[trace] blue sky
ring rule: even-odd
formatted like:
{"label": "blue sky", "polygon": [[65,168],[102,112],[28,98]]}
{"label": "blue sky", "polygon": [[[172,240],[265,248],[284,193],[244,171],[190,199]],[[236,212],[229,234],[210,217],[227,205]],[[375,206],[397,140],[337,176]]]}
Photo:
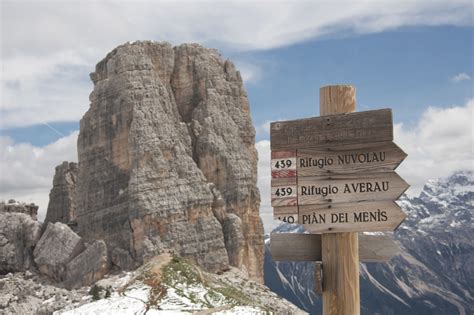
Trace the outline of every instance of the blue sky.
{"label": "blue sky", "polygon": [[261,213],[267,227],[272,225],[269,197],[269,145],[268,122],[318,115],[319,87],[330,84],[351,84],[357,87],[357,107],[358,111],[392,107],[395,124],[395,141],[410,155],[398,170],[412,186],[411,193],[416,194],[427,180],[447,175],[456,170],[474,168],[473,131],[474,22],[472,1],[440,1],[436,0],[400,1],[390,0],[345,2],[341,1],[258,1],[142,2],[87,1],[66,3],[53,0],[32,2],[6,0],[1,2],[1,62],[2,66],[0,120],[0,199],[14,198],[40,204],[40,217],[45,211],[55,166],[65,160],[77,160],[76,142],[80,119],[89,107],[88,97],[93,87],[89,77],[97,62],[115,47],[127,41],[140,40],[168,41],[175,45],[185,42],[197,42],[205,46],[219,49],[224,57],[231,59],[242,73],[250,102],[253,120],[257,133],[256,145],[259,152],[259,186],[262,197]]}
{"label": "blue sky", "polygon": [[[254,124],[259,127],[268,121],[299,118],[318,115],[319,87],[330,84],[354,84],[357,89],[357,102],[358,110],[366,110],[389,107],[393,109],[395,122],[403,122],[409,127],[418,121],[421,115],[428,106],[442,106],[463,104],[473,96],[473,83],[472,78],[455,83],[451,79],[457,74],[464,73],[473,78],[473,27],[438,26],[434,27],[419,26],[421,27],[406,27],[381,33],[361,35],[344,34],[338,38],[314,39],[284,47],[260,51],[236,52],[231,49],[220,49],[223,55],[239,64],[250,65],[253,72],[246,85],[250,101]],[[16,142],[29,142],[34,145],[43,146],[79,129],[79,120],[48,122],[25,127],[1,129],[0,136],[9,136]],[[88,69],[82,69],[83,80],[81,84],[92,87],[87,74],[93,71],[93,65]],[[267,139],[269,135],[259,131],[257,140]]]}
{"label": "blue sky", "polygon": [[473,89],[472,79],[455,83],[449,79],[459,73],[466,73],[472,77],[473,63],[473,29],[469,27],[462,28],[450,27],[411,27],[377,34],[313,41],[266,52],[249,54],[250,59],[260,59],[270,63],[269,70],[256,84],[247,84],[256,126],[267,120],[275,120],[283,118],[297,118],[318,115],[319,89],[323,85],[340,83],[356,85],[358,110],[365,110],[388,107],[393,108],[395,121],[411,125],[417,121],[424,110],[429,106],[445,106],[451,104],[463,104],[472,97]]}

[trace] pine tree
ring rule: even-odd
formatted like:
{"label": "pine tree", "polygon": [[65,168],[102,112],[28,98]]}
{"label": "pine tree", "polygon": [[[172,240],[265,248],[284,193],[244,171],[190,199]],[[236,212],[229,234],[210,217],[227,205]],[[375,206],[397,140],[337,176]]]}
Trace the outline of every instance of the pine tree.
{"label": "pine tree", "polygon": [[105,298],[107,298],[111,297],[111,288],[109,287],[107,287],[105,294]]}
{"label": "pine tree", "polygon": [[95,285],[93,286],[92,286],[89,292],[90,295],[92,295],[92,298],[95,302],[95,300],[99,300],[101,298],[100,293],[101,289],[96,285]]}

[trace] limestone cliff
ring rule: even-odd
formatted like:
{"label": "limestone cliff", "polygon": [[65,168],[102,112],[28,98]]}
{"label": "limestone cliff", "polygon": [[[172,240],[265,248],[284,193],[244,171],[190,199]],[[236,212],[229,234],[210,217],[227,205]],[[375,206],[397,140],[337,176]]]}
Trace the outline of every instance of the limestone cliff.
{"label": "limestone cliff", "polygon": [[263,273],[263,227],[258,213],[260,198],[256,184],[257,154],[255,147],[255,132],[251,122],[248,100],[240,74],[231,62],[222,58],[217,51],[204,48],[196,44],[186,44],[174,47],[167,43],[137,42],[117,47],[102,60],[91,75],[95,87],[90,96],[90,108],[81,120],[78,143],[79,169],[77,179],[77,201],[76,216],[78,232],[82,237],[105,240],[113,264],[123,269],[134,268],[167,247],[171,247],[182,256],[195,261],[208,270],[216,272],[227,269],[229,264],[246,270],[250,276],[261,281]]}
{"label": "limestone cliff", "polygon": [[75,219],[76,203],[76,185],[78,169],[77,163],[71,162],[64,162],[56,167],[53,183],[53,187],[50,193],[48,207],[45,222],[58,222],[69,223]]}

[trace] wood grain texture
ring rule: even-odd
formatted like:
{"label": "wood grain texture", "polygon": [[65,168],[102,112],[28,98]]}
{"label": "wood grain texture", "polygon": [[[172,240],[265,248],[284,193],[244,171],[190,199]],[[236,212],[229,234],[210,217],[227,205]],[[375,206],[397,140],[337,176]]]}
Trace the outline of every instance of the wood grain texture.
{"label": "wood grain texture", "polygon": [[[322,238],[321,234],[307,234],[285,233],[272,233],[270,236],[270,249],[273,261],[321,261],[322,257],[321,248]],[[397,243],[393,240],[391,236],[383,234],[381,235],[369,235],[359,233],[359,240],[358,249],[360,262],[386,262],[399,252],[400,249]]]}
{"label": "wood grain texture", "polygon": [[323,296],[323,314],[339,315],[356,314],[360,314],[359,264],[359,258],[358,237],[358,233],[337,233],[335,234],[322,234],[322,257],[324,285]]}
{"label": "wood grain texture", "polygon": [[287,150],[317,147],[323,146],[377,142],[393,141],[393,132],[392,113],[390,109],[382,109],[357,113],[333,115],[321,117],[317,117],[288,121],[272,122],[270,128],[271,150]]}
{"label": "wood grain texture", "polygon": [[287,198],[272,198],[271,201],[271,205],[274,207],[280,207],[293,206],[297,206],[297,198],[295,197],[291,197]]}
{"label": "wood grain texture", "polygon": [[394,170],[406,158],[407,154],[394,143],[390,141],[386,142],[364,143],[361,144],[340,146],[329,146],[317,148],[313,148],[301,149],[297,151],[297,159],[296,163],[298,176],[299,177],[329,174],[360,173],[369,171],[372,172],[385,172]]}
{"label": "wood grain texture", "polygon": [[314,292],[318,295],[322,295],[323,289],[323,281],[322,268],[322,264],[321,262],[317,262],[315,263],[314,276]]}
{"label": "wood grain texture", "polygon": [[284,233],[270,233],[270,252],[274,261],[321,261],[321,235],[317,234]]}
{"label": "wood grain texture", "polygon": [[278,220],[289,223],[298,223],[298,207],[296,206],[285,206],[281,207],[274,207],[273,210],[273,219]]}
{"label": "wood grain texture", "polygon": [[334,85],[330,86],[325,86],[320,88],[320,116],[325,116],[335,114],[346,113],[350,113],[355,111],[356,98],[356,87],[349,85]]}
{"label": "wood grain texture", "polygon": [[279,178],[277,179],[271,179],[271,186],[273,187],[277,187],[292,186],[297,184],[297,182],[296,178]]}
{"label": "wood grain texture", "polygon": [[[298,205],[320,204],[349,203],[353,202],[372,201],[394,200],[398,199],[410,186],[395,172],[387,172],[385,173],[366,173],[322,176],[302,177],[298,179]],[[325,187],[329,191],[326,196],[323,194]]]}
{"label": "wood grain texture", "polygon": [[[360,315],[360,307],[359,266],[358,233],[340,233],[322,234],[321,250],[322,254],[324,286],[323,291],[323,315]],[[342,142],[350,139],[350,144],[366,142],[393,141],[393,126],[391,110],[382,110],[379,115],[372,114],[371,118],[366,117],[359,121],[360,126],[352,126],[359,129],[346,133],[350,136],[341,137]],[[340,86],[329,86],[320,88],[320,115],[324,118],[341,116],[364,117],[364,115],[360,116],[356,113],[344,115],[326,116],[332,114],[352,113],[356,110],[355,93],[355,87],[343,85]],[[351,120],[345,123],[353,123],[358,119]]]}
{"label": "wood grain texture", "polygon": [[364,202],[352,204],[338,204],[330,207],[326,206],[299,206],[299,223],[304,225],[306,230],[311,233],[328,233],[351,232],[378,231],[394,231],[407,216],[396,203],[392,201],[380,201],[378,202]]}

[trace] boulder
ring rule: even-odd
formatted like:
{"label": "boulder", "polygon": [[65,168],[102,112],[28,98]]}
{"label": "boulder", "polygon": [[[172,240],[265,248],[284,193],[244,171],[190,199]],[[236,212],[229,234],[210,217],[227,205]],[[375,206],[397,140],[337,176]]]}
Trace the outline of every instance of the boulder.
{"label": "boulder", "polygon": [[33,252],[34,260],[39,271],[45,275],[56,281],[61,282],[65,280],[66,272],[66,265],[74,258],[86,248],[81,237],[74,232],[65,224],[57,222],[58,223],[48,223],[45,231],[38,242]]}
{"label": "boulder", "polygon": [[103,277],[109,270],[109,262],[107,254],[107,248],[105,242],[101,240],[86,244],[86,249],[66,264],[66,273],[64,283],[65,286],[70,289],[84,286],[88,286],[103,278]]}
{"label": "boulder", "polygon": [[33,249],[40,238],[42,224],[32,218],[29,214],[12,212],[0,212],[0,274],[5,274],[9,272],[13,272],[24,271],[33,267]]}

